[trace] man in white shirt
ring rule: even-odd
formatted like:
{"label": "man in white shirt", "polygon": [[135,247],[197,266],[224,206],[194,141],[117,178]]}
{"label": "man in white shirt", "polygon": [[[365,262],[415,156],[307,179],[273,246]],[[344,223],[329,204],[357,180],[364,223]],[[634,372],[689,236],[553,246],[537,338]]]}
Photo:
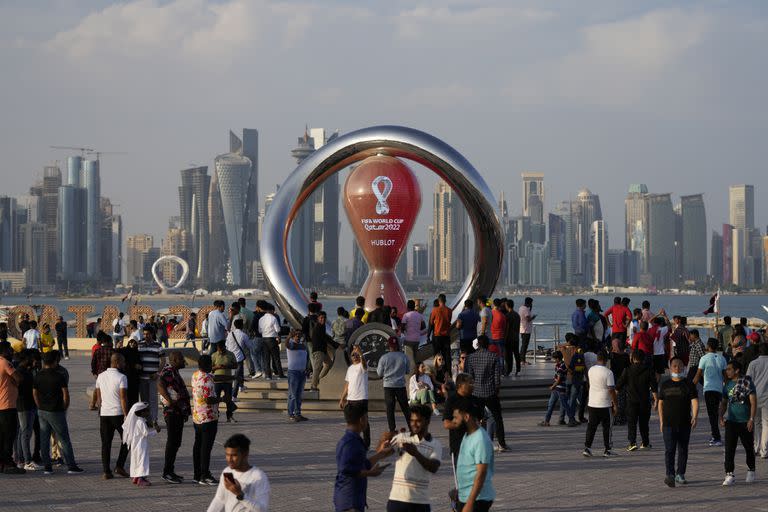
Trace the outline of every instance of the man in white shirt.
{"label": "man in white shirt", "polygon": [[216,300],[213,304],[215,309],[210,312],[207,317],[207,332],[210,345],[215,347],[218,342],[226,339],[228,328],[228,320],[224,312],[225,304],[223,300]]}
{"label": "man in white shirt", "polygon": [[31,320],[29,329],[25,332],[23,336],[25,344],[25,348],[30,349],[40,349],[40,341],[41,337],[40,333],[37,329],[37,321]]}
{"label": "man in white shirt", "polygon": [[217,491],[206,512],[235,512],[239,511],[260,512],[267,512],[269,507],[270,487],[267,475],[260,469],[250,466],[248,459],[250,444],[250,440],[242,434],[235,434],[224,443],[225,455],[228,467],[224,469],[219,480]]}
{"label": "man in white shirt", "polygon": [[279,378],[285,378],[280,359],[279,345],[280,325],[274,313],[274,307],[270,304],[265,307],[264,314],[259,321],[259,329],[261,332],[263,347],[263,363],[267,381],[273,379],[273,370],[278,374]]}
{"label": "man in white shirt", "polygon": [[532,332],[533,321],[537,316],[532,314],[533,300],[530,296],[524,299],[524,304],[519,308],[518,313],[520,317],[520,325],[521,347],[520,354],[523,366],[528,364],[526,356]]}
{"label": "man in white shirt", "polygon": [[[352,349],[350,355],[351,363],[346,372],[344,388],[339,403],[340,409],[344,410],[345,406],[348,404],[356,405],[362,407],[366,413],[368,412],[369,382],[368,369],[359,345],[355,345]],[[370,448],[371,442],[370,424],[366,424],[363,434],[363,439],[367,448]]]}
{"label": "man in white shirt", "polygon": [[[127,404],[127,378],[121,371],[125,364],[125,360],[122,354],[116,353],[111,356],[110,367],[97,376],[94,393],[94,403],[101,403],[100,413],[101,454],[103,469],[103,480],[113,479],[113,474],[110,466],[111,448],[114,433],[118,432],[118,439],[122,439],[123,432],[122,427],[123,421],[128,409]],[[119,453],[114,472],[127,478],[128,474],[124,467],[128,453],[128,446],[121,443]]]}
{"label": "man in white shirt", "polygon": [[441,463],[442,451],[442,444],[428,432],[432,412],[428,406],[420,405],[410,407],[410,434],[402,433],[395,436],[389,445],[401,454],[395,464],[393,482],[386,510],[430,510],[430,494],[429,490],[430,476],[438,471]]}
{"label": "man in white shirt", "polygon": [[602,425],[605,451],[603,455],[607,457],[612,456],[611,445],[611,435],[612,411],[614,415],[617,408],[617,397],[613,372],[606,367],[606,354],[601,351],[597,356],[596,363],[588,370],[589,394],[588,398],[589,420],[586,433],[585,447],[583,453],[584,457],[592,457],[591,448],[598,426]]}

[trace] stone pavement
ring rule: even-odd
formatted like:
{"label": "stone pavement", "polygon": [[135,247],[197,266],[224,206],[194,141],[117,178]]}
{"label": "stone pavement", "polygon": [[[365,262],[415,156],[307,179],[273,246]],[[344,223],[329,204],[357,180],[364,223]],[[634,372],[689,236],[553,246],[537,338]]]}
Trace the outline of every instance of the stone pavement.
{"label": "stone pavement", "polygon": [[[758,483],[748,486],[743,483],[745,469],[743,451],[737,452],[737,486],[722,489],[723,470],[722,449],[707,447],[708,431],[704,410],[692,439],[686,487],[671,489],[664,486],[663,444],[655,417],[652,421],[652,451],[625,453],[626,428],[617,427],[613,437],[618,455],[611,459],[581,457],[585,427],[536,427],[544,413],[514,413],[506,416],[507,440],[513,451],[497,456],[495,484],[499,496],[493,510],[572,511],[592,509],[609,510],[718,510],[728,507],[738,510],[768,510],[768,462],[758,459]],[[71,374],[72,405],[69,418],[76,458],[87,473],[71,476],[62,471],[46,477],[41,472],[18,476],[0,475],[1,511],[74,510],[78,512],[103,511],[174,511],[205,510],[216,488],[192,484],[170,485],[160,479],[166,432],[151,440],[152,488],[136,489],[127,479],[101,480],[100,451],[97,413],[88,411],[84,388],[92,382],[84,355],[77,355],[66,362]],[[236,414],[239,424],[221,423],[211,463],[216,476],[225,466],[222,443],[233,433],[242,432],[252,439],[251,462],[268,473],[272,488],[271,511],[331,511],[335,466],[334,449],[345,427],[340,413],[307,414],[311,421],[299,424],[288,423],[283,413],[268,412]],[[447,455],[432,484],[433,511],[449,510],[447,494],[453,480]],[[371,511],[384,511],[393,473],[391,466],[381,477],[369,479],[368,502]],[[185,430],[176,472],[191,478],[191,450],[194,433],[190,424]],[[372,416],[373,434],[376,438],[387,424],[382,414]],[[447,435],[438,421],[431,428],[447,448]],[[595,453],[600,454],[602,441],[598,431]],[[115,441],[113,459],[118,454]]]}

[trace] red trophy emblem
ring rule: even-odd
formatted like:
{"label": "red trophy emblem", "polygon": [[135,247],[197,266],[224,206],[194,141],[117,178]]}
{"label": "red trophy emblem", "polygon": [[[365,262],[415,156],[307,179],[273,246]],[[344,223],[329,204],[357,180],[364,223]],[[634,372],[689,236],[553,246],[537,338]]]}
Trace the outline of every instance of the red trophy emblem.
{"label": "red trophy emblem", "polygon": [[421,205],[421,193],[417,179],[409,167],[402,161],[394,157],[380,155],[366,158],[347,177],[344,187],[344,206],[355,236],[369,267],[369,273],[360,293],[366,300],[368,308],[373,307],[376,297],[383,297],[386,304],[397,308],[400,315],[405,311],[406,295],[395,273],[396,265],[406,246]]}

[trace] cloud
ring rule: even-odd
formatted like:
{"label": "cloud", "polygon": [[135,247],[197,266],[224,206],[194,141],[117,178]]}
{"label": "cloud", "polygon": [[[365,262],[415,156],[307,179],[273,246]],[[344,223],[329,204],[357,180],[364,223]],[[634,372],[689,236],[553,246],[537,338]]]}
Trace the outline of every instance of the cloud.
{"label": "cloud", "polygon": [[519,103],[546,103],[556,99],[609,107],[628,106],[654,92],[667,80],[679,79],[685,76],[681,70],[688,52],[704,41],[712,26],[712,18],[708,14],[671,9],[653,11],[638,17],[614,22],[589,25],[580,30],[579,46],[576,50],[552,61],[539,63],[531,69],[527,76],[517,76],[511,85],[502,90],[503,95]]}

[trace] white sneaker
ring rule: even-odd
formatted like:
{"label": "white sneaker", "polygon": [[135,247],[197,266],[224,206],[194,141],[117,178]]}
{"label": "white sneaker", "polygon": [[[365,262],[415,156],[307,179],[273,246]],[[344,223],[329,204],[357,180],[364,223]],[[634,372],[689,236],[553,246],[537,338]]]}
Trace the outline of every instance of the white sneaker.
{"label": "white sneaker", "polygon": [[23,469],[30,471],[39,471],[43,469],[44,467],[33,462],[29,462],[23,466]]}
{"label": "white sneaker", "polygon": [[756,478],[755,473],[754,471],[747,471],[746,476],[745,482],[748,483],[754,483]]}
{"label": "white sneaker", "polygon": [[255,380],[260,378],[264,376],[263,372],[256,372],[251,378],[251,380]]}
{"label": "white sneaker", "polygon": [[726,476],[722,484],[722,486],[732,486],[735,484],[736,480],[733,474],[726,474]]}

